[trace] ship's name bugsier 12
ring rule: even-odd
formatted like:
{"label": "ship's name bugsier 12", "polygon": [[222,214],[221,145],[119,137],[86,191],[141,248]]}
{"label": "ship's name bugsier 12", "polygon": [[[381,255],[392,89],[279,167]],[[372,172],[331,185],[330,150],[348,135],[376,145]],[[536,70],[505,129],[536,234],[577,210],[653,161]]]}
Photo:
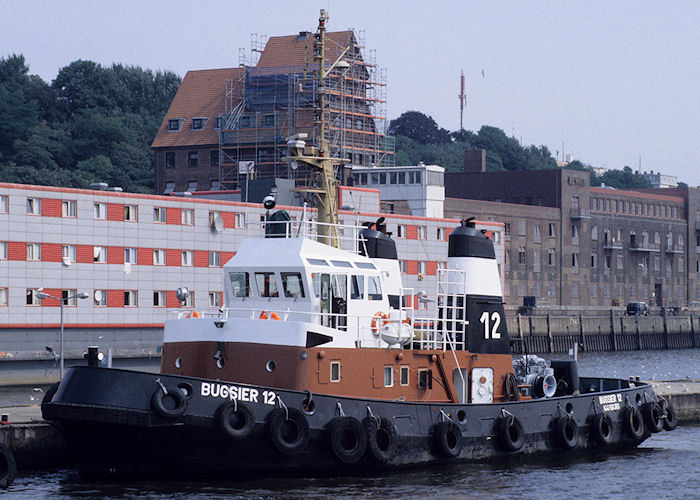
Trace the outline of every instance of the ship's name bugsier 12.
{"label": "ship's name bugsier 12", "polygon": [[[257,388],[243,387],[238,386],[203,382],[201,385],[201,396],[227,399],[248,402],[258,403],[258,396],[260,393]],[[263,403],[270,405],[274,405],[277,399],[275,391],[262,391]]]}

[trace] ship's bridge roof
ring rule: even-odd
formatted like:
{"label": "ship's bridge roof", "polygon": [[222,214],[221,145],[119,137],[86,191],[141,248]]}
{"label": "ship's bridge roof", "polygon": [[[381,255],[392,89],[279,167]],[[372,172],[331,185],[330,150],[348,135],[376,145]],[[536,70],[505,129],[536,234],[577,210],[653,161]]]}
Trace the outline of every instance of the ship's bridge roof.
{"label": "ship's bridge roof", "polygon": [[[244,268],[301,268],[317,265],[324,266],[320,262],[316,264],[313,259],[326,261],[329,266],[334,266],[333,261],[346,263],[348,262],[364,264],[361,269],[374,269],[371,259],[353,252],[339,249],[305,238],[263,238],[261,239],[247,239],[243,241],[236,255],[224,265],[225,269],[230,270]],[[338,267],[350,267],[342,265]]]}

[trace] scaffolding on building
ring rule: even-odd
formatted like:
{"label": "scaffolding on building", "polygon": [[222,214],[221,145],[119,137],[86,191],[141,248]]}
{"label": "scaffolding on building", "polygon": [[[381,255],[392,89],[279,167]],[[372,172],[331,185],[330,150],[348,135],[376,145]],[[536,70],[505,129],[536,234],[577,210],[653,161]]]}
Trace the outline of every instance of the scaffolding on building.
{"label": "scaffolding on building", "polygon": [[[309,143],[318,146],[320,140],[314,126],[313,107],[319,92],[313,62],[312,44],[307,44],[304,64],[291,66],[259,67],[257,63],[263,50],[265,39],[252,34],[250,57],[246,57],[245,51],[239,51],[239,63],[243,70],[239,79],[227,81],[224,113],[219,118],[219,174],[221,186],[225,189],[237,188],[248,178],[293,178],[299,187],[310,181],[311,175],[305,168],[294,168],[283,160],[287,151],[286,138],[298,133],[309,133]],[[345,69],[334,69],[322,90],[327,104],[324,110],[326,127],[323,132],[329,144],[331,156],[348,159],[353,165],[372,166],[394,166],[394,138],[386,136],[386,70],[377,68],[375,50],[370,51],[367,60],[363,56],[363,35],[349,29],[343,40],[327,40],[326,52],[327,68],[340,57],[350,65]]]}

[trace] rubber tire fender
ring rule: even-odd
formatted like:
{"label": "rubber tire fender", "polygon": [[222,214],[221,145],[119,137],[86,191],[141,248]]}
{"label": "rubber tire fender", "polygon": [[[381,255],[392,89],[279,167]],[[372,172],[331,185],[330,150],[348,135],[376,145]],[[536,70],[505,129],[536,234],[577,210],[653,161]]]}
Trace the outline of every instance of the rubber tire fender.
{"label": "rubber tire fender", "polygon": [[449,458],[455,458],[459,456],[462,450],[463,445],[463,441],[461,429],[458,425],[448,420],[436,424],[433,431],[433,435],[436,447],[440,454]]}
{"label": "rubber tire fender", "polygon": [[0,444],[0,488],[6,488],[10,486],[16,477],[17,471],[16,462],[12,451],[4,445]]}
{"label": "rubber tire fender", "polygon": [[645,432],[645,428],[644,421],[641,414],[637,408],[633,406],[628,406],[623,412],[623,427],[628,436],[634,440],[637,441],[641,440]]}
{"label": "rubber tire fender", "polygon": [[241,440],[250,436],[254,429],[255,425],[255,420],[251,411],[246,405],[230,401],[221,405],[217,410],[216,415],[216,422],[220,430],[228,437],[235,440]]}
{"label": "rubber tire fender", "polygon": [[649,402],[642,405],[641,412],[648,430],[653,433],[657,433],[662,430],[664,421],[663,416],[663,411],[660,405],[655,402]]}
{"label": "rubber tire fender", "polygon": [[608,445],[612,443],[613,439],[613,425],[611,417],[605,413],[599,413],[594,415],[592,425],[591,423],[592,432],[597,442],[602,445]]}
{"label": "rubber tire fender", "polygon": [[663,428],[667,431],[671,431],[677,428],[678,424],[678,418],[677,413],[674,407],[669,403],[666,407],[666,417],[663,423]]}
{"label": "rubber tire fender", "polygon": [[381,418],[378,426],[376,418],[365,418],[363,423],[367,436],[367,453],[371,459],[379,463],[386,463],[393,459],[397,451],[398,437],[396,429],[392,422],[387,418]]}
{"label": "rubber tire fender", "polygon": [[524,437],[525,435],[523,426],[517,417],[508,415],[498,417],[496,424],[496,429],[499,440],[506,450],[514,452],[520,450],[524,444]]}
{"label": "rubber tire fender", "polygon": [[367,449],[367,434],[363,425],[357,418],[347,417],[337,417],[331,420],[327,427],[327,430],[331,449],[335,457],[342,462],[349,464],[353,464],[359,461],[365,453]]}
{"label": "rubber tire fender", "polygon": [[[154,393],[151,399],[151,405],[157,414],[166,419],[173,419],[183,416],[187,408],[187,398],[183,392],[183,391],[176,387],[167,387],[167,396],[159,387]],[[166,398],[170,398],[174,399],[176,404],[174,408],[169,408],[165,406],[164,402]]]}
{"label": "rubber tire fender", "polygon": [[294,408],[290,408],[286,410],[282,408],[276,408],[269,413],[267,419],[267,428],[269,438],[276,449],[285,454],[296,454],[302,452],[308,444],[309,440],[309,425],[307,420],[302,412]]}
{"label": "rubber tire fender", "polygon": [[579,433],[578,426],[573,418],[565,417],[558,417],[554,423],[554,431],[556,440],[564,449],[572,449],[577,446]]}

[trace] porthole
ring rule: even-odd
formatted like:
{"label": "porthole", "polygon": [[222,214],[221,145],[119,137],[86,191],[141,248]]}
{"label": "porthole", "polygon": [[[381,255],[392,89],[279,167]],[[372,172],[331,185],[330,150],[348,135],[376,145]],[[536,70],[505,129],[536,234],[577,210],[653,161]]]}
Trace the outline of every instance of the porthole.
{"label": "porthole", "polygon": [[182,365],[182,359],[181,357],[177,357],[174,364],[175,364],[175,367],[179,369]]}
{"label": "porthole", "polygon": [[184,382],[180,384],[179,383],[178,387],[185,395],[185,396],[189,397],[193,394],[193,390],[192,385],[186,382]]}
{"label": "porthole", "polygon": [[457,411],[457,419],[460,424],[464,424],[466,421],[466,414],[465,410],[461,409]]}
{"label": "porthole", "polygon": [[273,360],[271,360],[267,362],[266,366],[266,370],[271,373],[275,370],[276,364]]}

